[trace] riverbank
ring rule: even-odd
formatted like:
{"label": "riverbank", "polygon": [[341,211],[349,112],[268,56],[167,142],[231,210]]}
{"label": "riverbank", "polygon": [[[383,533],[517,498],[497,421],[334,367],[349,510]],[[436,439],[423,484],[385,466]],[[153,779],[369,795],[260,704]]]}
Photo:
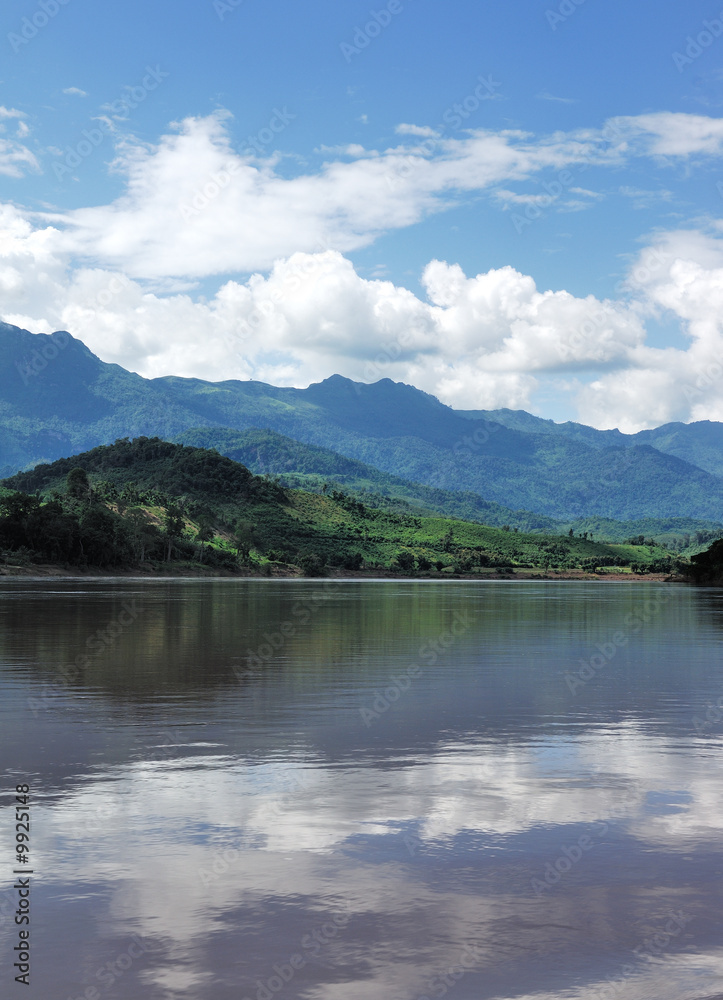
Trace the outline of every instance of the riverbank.
{"label": "riverbank", "polygon": [[580,570],[547,570],[530,568],[500,571],[486,568],[467,573],[438,572],[406,573],[383,569],[355,570],[330,569],[321,577],[306,577],[298,569],[277,564],[266,564],[263,571],[241,566],[237,572],[195,564],[165,565],[154,565],[146,563],[138,566],[110,570],[97,567],[80,568],[46,564],[27,566],[0,565],[0,579],[126,579],[133,578],[156,579],[317,579],[371,579],[444,581],[449,580],[507,581],[514,580],[524,581],[549,580],[627,582],[643,581],[652,582],[689,582],[686,578],[663,573],[640,574],[616,571],[592,573]]}

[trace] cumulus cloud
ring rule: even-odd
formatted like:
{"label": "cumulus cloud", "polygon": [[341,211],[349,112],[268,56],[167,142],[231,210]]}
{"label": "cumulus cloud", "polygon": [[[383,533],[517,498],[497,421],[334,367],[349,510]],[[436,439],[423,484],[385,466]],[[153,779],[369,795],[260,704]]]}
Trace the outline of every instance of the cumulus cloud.
{"label": "cumulus cloud", "polygon": [[[290,177],[278,171],[278,158],[241,157],[231,144],[226,114],[186,120],[154,146],[120,138],[113,169],[126,179],[124,194],[111,204],[41,215],[0,205],[0,286],[4,319],[40,333],[66,327],[102,357],[151,377],[170,373],[214,379],[254,377],[279,384],[305,385],[336,372],[367,383],[385,377],[411,382],[457,407],[533,407],[536,394],[554,386],[574,395],[581,420],[631,430],[675,419],[723,419],[718,364],[723,362],[720,321],[723,311],[723,225],[659,235],[631,266],[624,297],[608,301],[537,288],[533,278],[509,266],[468,277],[456,263],[434,260],[424,270],[420,295],[386,280],[361,277],[344,254],[370,243],[381,233],[407,226],[471,193],[486,190],[501,205],[536,208],[545,195],[510,190],[547,168],[560,169],[576,164],[617,165],[632,156],[686,157],[718,153],[723,124],[705,117],[664,113],[610,120],[602,130],[580,130],[539,139],[518,131],[471,131],[453,140],[416,125],[399,126],[402,145],[382,151],[345,146],[346,159],[326,162],[316,172]],[[28,127],[21,112],[0,107],[0,173],[34,168],[34,156],[7,130]],[[645,324],[649,317],[675,317],[688,345],[660,350],[647,344]],[[602,195],[576,185],[558,208],[588,207]],[[239,273],[248,277],[227,280],[207,297],[193,294],[197,279]],[[10,143],[20,160],[3,160],[4,143]]]}
{"label": "cumulus cloud", "polygon": [[428,129],[404,126],[402,131],[416,139],[427,136],[423,144],[402,145],[382,151],[345,147],[345,159],[326,163],[316,172],[289,178],[277,172],[277,160],[240,155],[231,146],[225,113],[186,120],[154,147],[126,138],[120,142],[113,169],[126,178],[126,192],[112,204],[43,216],[44,221],[57,227],[56,249],[147,279],[186,277],[198,278],[213,274],[270,269],[274,261],[298,251],[338,250],[343,253],[369,245],[380,233],[413,225],[427,215],[456,203],[459,195],[492,187],[504,180],[521,180],[545,168],[554,168],[597,157],[595,139],[561,136],[543,143],[515,130],[498,133],[476,131],[460,139],[430,137]]}
{"label": "cumulus cloud", "polygon": [[627,285],[637,297],[639,314],[671,316],[678,320],[682,335],[689,341],[687,347],[659,349],[640,343],[630,354],[630,369],[605,375],[583,390],[579,399],[581,418],[601,427],[617,426],[630,431],[675,420],[723,420],[723,244],[716,227],[710,234],[690,229],[660,234],[633,264]]}
{"label": "cumulus cloud", "polygon": [[[246,281],[228,280],[210,298],[194,299],[189,290],[161,293],[119,271],[96,267],[75,268],[56,252],[52,232],[34,229],[17,209],[6,208],[1,216],[0,281],[4,319],[40,333],[66,328],[103,358],[151,377],[172,373],[216,380],[231,377],[302,386],[337,372],[364,383],[387,377],[417,385],[457,408],[531,407],[538,390],[555,386],[574,398],[581,419],[592,425],[633,431],[676,419],[723,419],[723,241],[717,231],[664,233],[632,263],[623,300],[604,300],[537,288],[533,278],[507,266],[470,277],[457,265],[435,259],[423,270],[421,296],[388,280],[363,278],[340,252],[298,253],[276,261],[267,275],[256,273]],[[689,344],[661,349],[646,343],[646,319],[672,313]]]}
{"label": "cumulus cloud", "polygon": [[360,381],[373,382],[384,377],[410,382],[459,407],[528,406],[539,376],[597,364],[621,363],[645,337],[641,319],[626,305],[573,296],[565,291],[538,291],[532,278],[506,266],[468,279],[459,266],[433,260],[422,274],[423,298],[387,280],[362,278],[349,260],[333,249],[314,254],[298,253],[276,261],[268,274],[254,274],[245,282],[227,280],[211,299],[197,301],[187,292],[160,295],[120,272],[102,268],[71,268],[53,250],[53,235],[43,230],[35,232],[16,210],[6,210],[0,272],[5,320],[41,333],[64,327],[104,358],[151,377],[172,373],[213,379],[252,377],[280,384],[304,385],[336,372]]}
{"label": "cumulus cloud", "polygon": [[[542,172],[593,166],[618,166],[634,156],[718,155],[723,141],[723,122],[702,116],[664,113],[612,119],[602,127],[538,137],[518,130],[470,130],[455,138],[412,123],[398,126],[401,144],[384,150],[366,149],[358,144],[324,150],[337,157],[315,171],[290,177],[278,171],[279,156],[259,157],[247,150],[241,155],[231,144],[226,111],[203,118],[188,118],[153,145],[119,137],[113,170],[125,178],[125,193],[111,203],[42,217],[57,228],[56,247],[79,257],[144,279],[199,278],[214,274],[269,269],[275,260],[295,253],[334,249],[344,253],[369,245],[382,233],[410,226],[476,192],[489,191],[505,207],[538,205],[545,196],[540,190],[513,192],[507,185],[536,179]],[[34,156],[17,146],[5,151],[6,171],[35,166]],[[592,204],[579,198],[559,203],[559,210],[579,210]],[[582,197],[596,199],[599,195],[585,190]]]}

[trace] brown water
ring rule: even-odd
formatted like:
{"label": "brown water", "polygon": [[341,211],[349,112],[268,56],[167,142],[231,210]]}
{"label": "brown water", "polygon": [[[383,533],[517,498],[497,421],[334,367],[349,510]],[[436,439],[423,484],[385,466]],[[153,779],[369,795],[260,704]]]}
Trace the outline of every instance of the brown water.
{"label": "brown water", "polygon": [[[723,591],[651,584],[220,581],[3,582],[0,587],[0,763],[4,775],[0,823],[0,995],[42,1000],[177,1000],[289,1000],[554,999],[707,1000],[723,997],[723,708]],[[17,890],[13,890],[15,784],[31,788],[31,986],[14,983]]]}

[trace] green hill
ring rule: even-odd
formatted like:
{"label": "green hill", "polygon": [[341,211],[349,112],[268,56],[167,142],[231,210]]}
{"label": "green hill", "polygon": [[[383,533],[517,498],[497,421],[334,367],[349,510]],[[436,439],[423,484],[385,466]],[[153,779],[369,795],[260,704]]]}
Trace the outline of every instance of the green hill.
{"label": "green hill", "polygon": [[[420,390],[385,379],[369,386],[336,375],[306,389],[280,388],[256,382],[229,381],[217,383],[171,377],[149,380],[99,360],[83,344],[64,333],[43,337],[0,323],[0,351],[7,362],[0,371],[0,467],[8,471],[80,452],[121,437],[160,436],[168,441],[194,428],[267,429],[307,445],[323,448],[389,475],[435,490],[476,496],[443,499],[469,515],[469,504],[487,504],[565,522],[592,517],[619,521],[685,518],[719,523],[723,518],[723,478],[693,463],[696,455],[712,466],[723,449],[721,424],[658,429],[660,433],[634,437],[572,425],[556,425],[525,414],[456,412]],[[419,496],[409,500],[426,506],[430,501]],[[666,453],[653,445],[657,443],[680,454]]]}
{"label": "green hill", "polygon": [[5,492],[0,498],[0,545],[6,562],[44,560],[79,566],[121,566],[197,561],[232,571],[244,568],[260,571],[274,564],[297,568],[312,575],[331,569],[429,573],[452,572],[487,574],[512,568],[541,571],[632,567],[641,570],[669,571],[674,561],[660,546],[608,544],[568,535],[532,534],[439,516],[418,516],[375,508],[337,489],[323,494],[287,489],[270,479],[253,475],[246,467],[214,451],[145,438],[121,441],[17,475],[0,484]]}
{"label": "green hill", "polygon": [[276,476],[286,486],[319,492],[332,485],[375,507],[426,515],[434,513],[499,527],[507,526],[524,531],[566,535],[571,528],[576,535],[587,533],[599,540],[619,542],[638,536],[654,539],[668,548],[681,553],[723,535],[723,525],[713,522],[680,517],[659,519],[651,518],[623,521],[600,517],[589,517],[562,521],[525,511],[517,511],[483,500],[477,493],[437,489],[403,479],[326,449],[301,443],[278,433],[253,428],[243,432],[214,428],[201,428],[185,432],[177,438],[179,442],[197,447],[214,448],[222,454],[242,463],[255,473]]}

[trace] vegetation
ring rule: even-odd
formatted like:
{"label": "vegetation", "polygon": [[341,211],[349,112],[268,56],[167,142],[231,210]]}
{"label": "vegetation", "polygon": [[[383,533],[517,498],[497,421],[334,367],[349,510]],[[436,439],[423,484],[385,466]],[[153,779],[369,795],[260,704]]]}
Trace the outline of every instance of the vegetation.
{"label": "vegetation", "polygon": [[720,584],[723,580],[723,538],[716,541],[706,550],[692,556],[690,563],[685,573],[697,583],[709,583]]}
{"label": "vegetation", "polygon": [[502,527],[506,525],[527,532],[576,535],[620,543],[640,534],[674,552],[687,555],[700,550],[706,542],[723,534],[723,526],[714,522],[678,517],[661,519],[645,518],[632,521],[618,521],[610,518],[588,517],[564,521],[522,510],[515,511],[484,499],[478,493],[433,488],[395,476],[327,449],[302,443],[272,431],[253,428],[242,432],[216,428],[192,429],[179,436],[179,442],[198,447],[212,448],[245,465],[255,473],[275,475],[284,486],[325,494],[332,488],[339,489],[376,508],[425,516],[435,514]]}
{"label": "vegetation", "polygon": [[317,493],[287,489],[271,478],[255,476],[246,467],[213,451],[142,437],[133,441],[124,440],[5,479],[0,492],[0,549],[7,564],[49,562],[78,567],[149,567],[183,563],[236,572],[298,572],[310,576],[363,570],[404,574],[508,573],[520,570],[543,572],[556,570],[668,572],[675,568],[674,557],[660,546],[635,538],[631,544],[608,544],[575,535],[532,534],[506,524],[502,528],[434,515],[425,516],[375,507],[337,488]]}
{"label": "vegetation", "polygon": [[[197,428],[213,428],[220,435],[260,428],[285,437],[289,444],[256,445],[259,463],[234,455],[257,470],[274,453],[268,472],[286,477],[285,484],[319,491],[326,482],[358,495],[368,492],[368,504],[379,505],[381,496],[415,506],[420,513],[437,513],[528,530],[557,531],[554,521],[574,526],[575,534],[596,529],[576,524],[579,518],[619,521],[650,519],[707,521],[683,531],[718,527],[723,507],[723,441],[720,424],[672,425],[636,435],[543,421],[530,415],[500,411],[465,414],[453,410],[422,391],[384,379],[372,385],[357,384],[336,375],[304,390],[237,381],[217,383],[171,377],[149,380],[100,361],[84,345],[65,334],[46,338],[0,323],[0,349],[5,363],[0,370],[0,466],[10,470],[80,452],[124,436],[157,435],[167,440]],[[222,437],[187,442],[225,451]],[[636,532],[660,538],[657,532],[642,528],[614,538],[618,542]],[[302,449],[327,449],[326,457]]]}

